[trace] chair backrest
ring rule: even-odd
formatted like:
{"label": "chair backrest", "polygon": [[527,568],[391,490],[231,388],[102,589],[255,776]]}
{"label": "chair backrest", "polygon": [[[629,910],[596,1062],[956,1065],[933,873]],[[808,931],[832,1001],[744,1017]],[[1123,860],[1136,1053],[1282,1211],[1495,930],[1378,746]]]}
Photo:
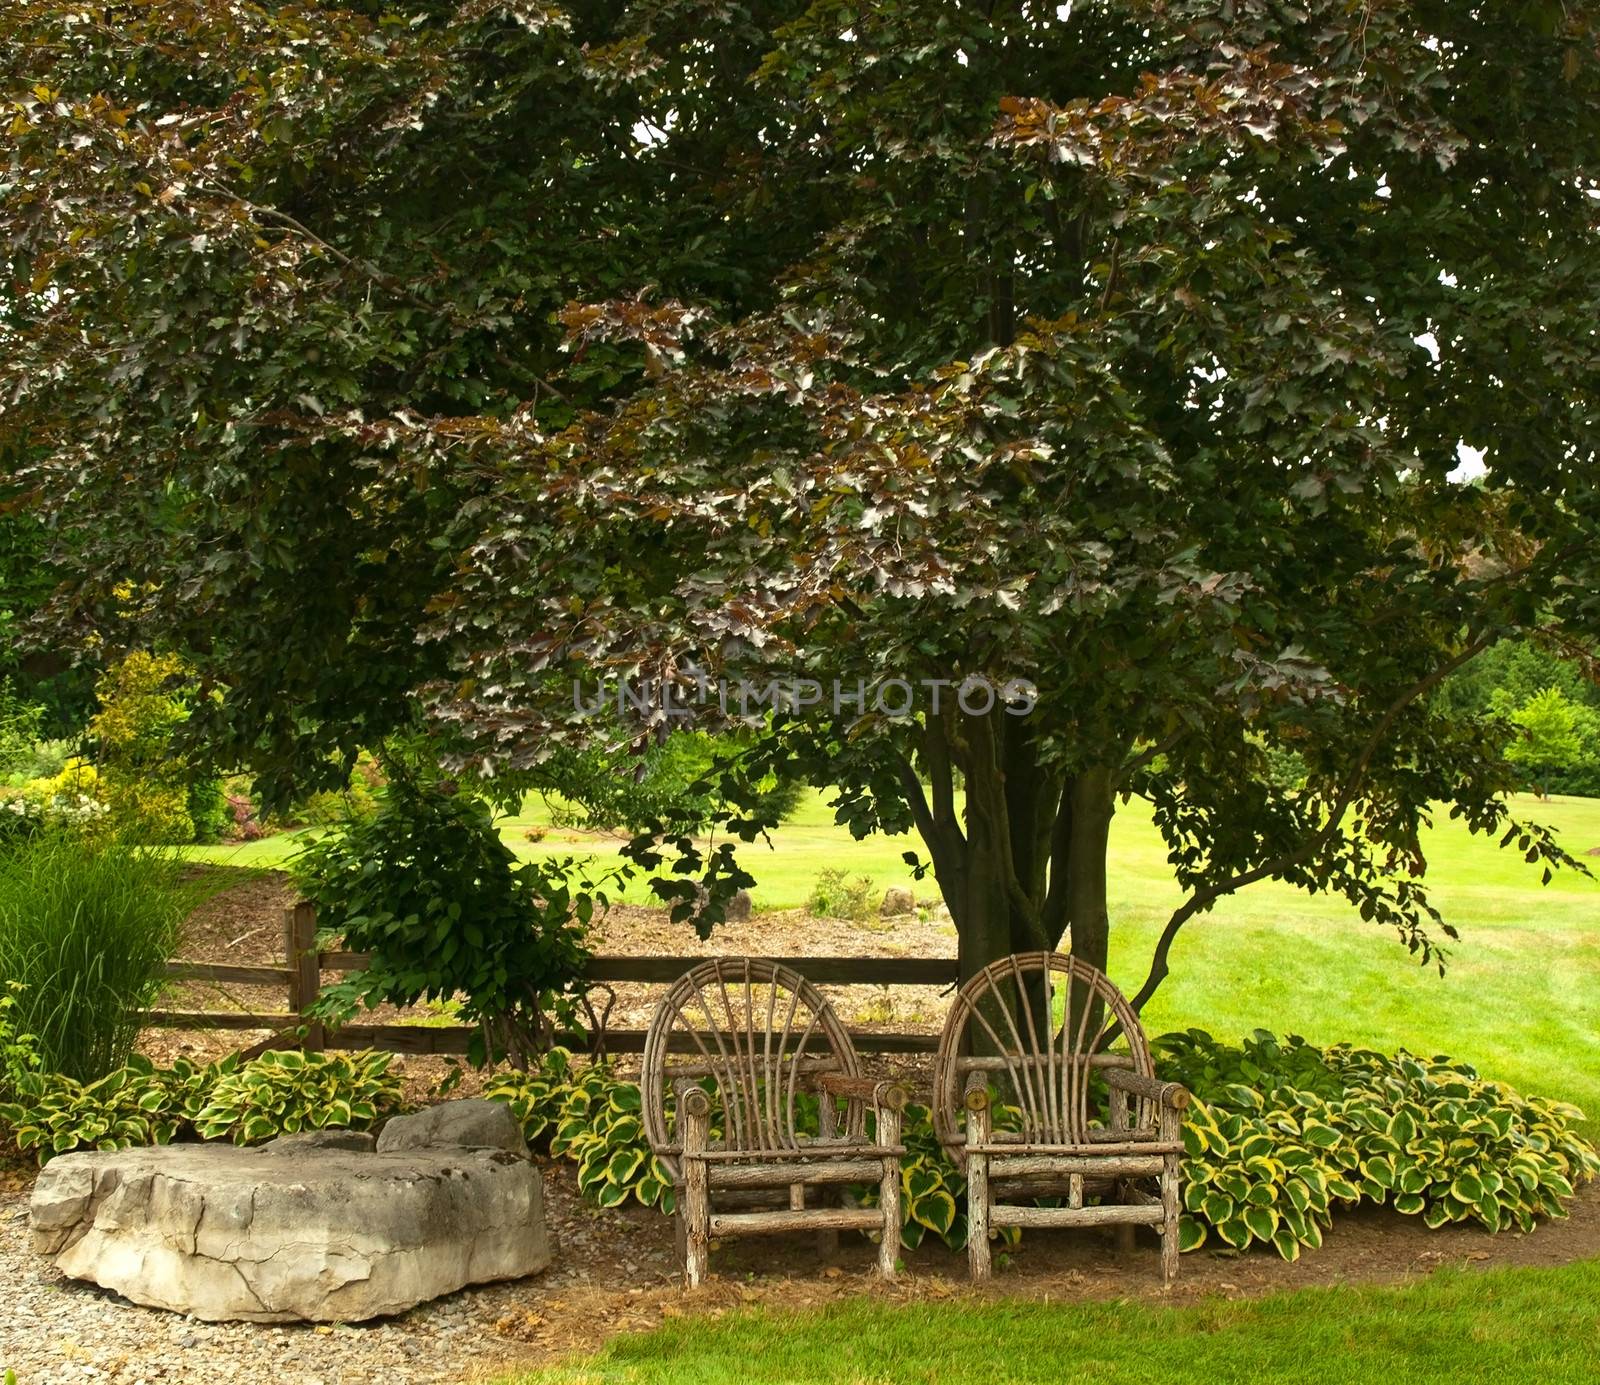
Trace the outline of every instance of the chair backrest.
{"label": "chair backrest", "polygon": [[723,1109],[722,1149],[767,1154],[797,1150],[797,1099],[804,1078],[826,1072],[859,1077],[859,1061],[845,1029],[818,989],[794,970],[760,958],[719,958],[700,963],[676,981],[659,1004],[647,1033],[642,1068],[641,1093],[645,1131],[655,1153],[669,1160],[681,1151],[681,1137],[668,1127],[668,1104],[679,1079],[713,1080]]}
{"label": "chair backrest", "polygon": [[[1102,971],[1067,954],[1041,951],[1000,958],[969,979],[958,991],[943,1029],[935,1063],[933,1115],[937,1137],[950,1150],[965,1144],[964,1099],[968,1074],[982,1072],[1006,1103],[1016,1107],[1020,1130],[997,1130],[994,1138],[1024,1145],[1077,1145],[1086,1143],[1096,1109],[1091,1099],[1094,1068],[1116,1066],[1154,1077],[1148,1045],[1135,1011]],[[1129,1114],[1132,1128],[1154,1122],[1154,1108],[1138,1099]],[[1115,1031],[1126,1041],[1127,1052],[1106,1051]]]}

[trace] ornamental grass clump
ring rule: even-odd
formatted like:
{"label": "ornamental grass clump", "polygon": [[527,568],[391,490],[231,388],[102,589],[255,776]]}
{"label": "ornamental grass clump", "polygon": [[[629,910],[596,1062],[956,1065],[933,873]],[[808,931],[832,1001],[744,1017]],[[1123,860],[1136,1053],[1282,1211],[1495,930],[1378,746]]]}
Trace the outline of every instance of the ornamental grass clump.
{"label": "ornamental grass clump", "polygon": [[181,863],[164,852],[55,832],[0,847],[0,979],[20,984],[13,1015],[17,1032],[31,1034],[41,1069],[89,1083],[125,1065],[133,1049],[142,1013],[156,1002],[162,990],[164,968],[199,889],[183,879]]}

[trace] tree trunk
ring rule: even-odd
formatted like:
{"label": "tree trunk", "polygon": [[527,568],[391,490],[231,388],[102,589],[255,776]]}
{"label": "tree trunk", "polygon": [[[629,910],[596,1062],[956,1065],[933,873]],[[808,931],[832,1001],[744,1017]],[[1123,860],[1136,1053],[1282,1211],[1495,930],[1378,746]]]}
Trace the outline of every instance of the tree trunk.
{"label": "tree trunk", "polygon": [[[918,822],[958,934],[961,979],[965,981],[993,961],[1016,952],[1056,949],[1069,940],[1072,952],[1103,971],[1107,963],[1109,935],[1106,851],[1114,808],[1113,771],[1109,766],[1093,766],[1068,777],[1040,761],[1037,743],[1025,722],[998,717],[930,718],[924,761],[935,776],[931,804],[918,800]],[[951,783],[936,778],[940,772],[964,776],[967,797],[962,821],[955,821]]]}

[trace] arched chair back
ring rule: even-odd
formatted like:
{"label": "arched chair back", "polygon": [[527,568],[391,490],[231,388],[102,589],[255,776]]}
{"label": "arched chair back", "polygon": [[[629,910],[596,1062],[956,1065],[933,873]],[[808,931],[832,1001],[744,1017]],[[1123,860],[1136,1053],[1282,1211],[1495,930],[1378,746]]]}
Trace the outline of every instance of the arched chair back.
{"label": "arched chair back", "polygon": [[[859,1079],[859,1062],[846,1030],[817,988],[797,972],[766,959],[732,957],[706,960],[692,968],[669,989],[656,1010],[646,1038],[641,1087],[644,1128],[654,1152],[676,1174],[676,1157],[682,1153],[681,1138],[669,1123],[669,1104],[680,1081],[711,1079],[722,1112],[720,1150],[770,1158],[800,1151],[800,1097],[808,1079],[827,1072]],[[838,1133],[845,1138],[863,1139],[861,1102],[849,1103],[851,1129]]]}
{"label": "arched chair back", "polygon": [[[1003,1128],[997,1120],[991,1139],[1037,1147],[1078,1147],[1106,1137],[1096,1123],[1094,1070],[1114,1065],[1153,1079],[1153,1062],[1138,1017],[1122,994],[1100,970],[1068,954],[1041,951],[1000,958],[969,979],[957,993],[942,1033],[935,1064],[933,1113],[937,1137],[956,1157],[965,1141],[964,1103],[969,1076],[981,1073],[999,1092],[1000,1101],[1013,1107],[1020,1129]],[[1137,1129],[1155,1125],[1154,1104],[1139,1096],[1121,1124]],[[1127,1053],[1106,1051],[1115,1034],[1125,1040]]]}

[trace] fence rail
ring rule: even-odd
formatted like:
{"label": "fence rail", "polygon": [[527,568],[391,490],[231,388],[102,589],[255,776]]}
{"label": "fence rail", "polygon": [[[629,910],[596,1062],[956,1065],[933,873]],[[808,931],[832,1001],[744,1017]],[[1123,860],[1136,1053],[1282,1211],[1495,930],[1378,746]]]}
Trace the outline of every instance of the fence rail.
{"label": "fence rail", "polygon": [[[173,960],[164,972],[171,981],[207,982],[284,988],[287,1004],[283,1013],[154,1009],[145,1016],[148,1027],[190,1030],[273,1031],[273,1036],[255,1048],[297,1046],[314,1050],[375,1048],[408,1055],[464,1055],[475,1028],[463,1025],[348,1024],[332,1029],[302,1016],[320,992],[322,974],[361,971],[370,963],[369,954],[317,948],[315,910],[303,902],[285,911],[285,965],[254,965]],[[816,984],[953,987],[959,976],[957,959],[850,957],[776,958]],[[658,956],[593,956],[584,974],[591,983],[670,983],[704,957]],[[852,1028],[851,1038],[861,1052],[922,1053],[936,1050],[938,1035],[890,1033]],[[607,1028],[600,1037],[607,1052],[623,1054],[642,1052],[645,1030]],[[573,1048],[594,1048],[597,1036],[586,1030],[560,1036]]]}

